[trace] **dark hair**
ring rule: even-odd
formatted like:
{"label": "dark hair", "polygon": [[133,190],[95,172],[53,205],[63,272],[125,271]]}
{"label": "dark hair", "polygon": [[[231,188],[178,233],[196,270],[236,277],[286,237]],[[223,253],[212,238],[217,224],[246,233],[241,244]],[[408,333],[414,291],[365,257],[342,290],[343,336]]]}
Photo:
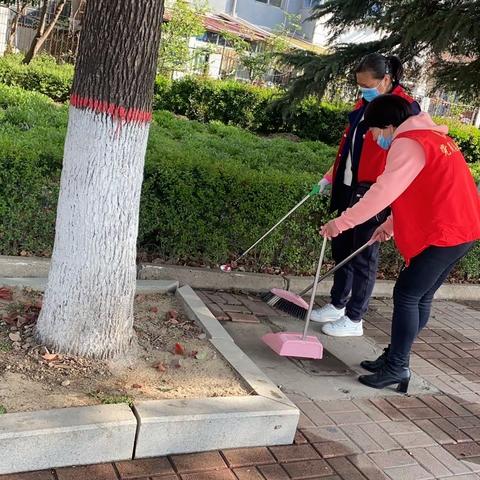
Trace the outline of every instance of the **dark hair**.
{"label": "dark hair", "polygon": [[360,62],[355,71],[355,73],[369,72],[377,79],[383,79],[386,74],[391,75],[393,84],[395,86],[399,84],[403,76],[404,70],[401,62],[399,58],[395,56],[385,56],[377,53],[373,53],[365,56]]}
{"label": "dark hair", "polygon": [[365,111],[364,118],[365,124],[369,127],[386,128],[391,125],[397,127],[414,114],[410,103],[405,99],[396,95],[386,94],[388,95],[382,95],[376,98],[369,103]]}

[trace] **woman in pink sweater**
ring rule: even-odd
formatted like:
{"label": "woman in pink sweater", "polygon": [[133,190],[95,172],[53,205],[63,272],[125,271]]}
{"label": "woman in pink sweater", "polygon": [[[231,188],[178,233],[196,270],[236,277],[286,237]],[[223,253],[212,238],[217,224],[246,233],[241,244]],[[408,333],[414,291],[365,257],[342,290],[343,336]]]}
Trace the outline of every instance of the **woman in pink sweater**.
{"label": "woman in pink sweater", "polygon": [[405,265],[398,277],[394,291],[394,310],[392,320],[391,343],[382,356],[374,361],[365,361],[360,365],[374,374],[360,376],[359,382],[374,388],[382,388],[398,384],[400,391],[406,392],[410,378],[409,358],[412,345],[419,332],[427,324],[434,294],[446,279],[455,264],[472,248],[474,241],[480,238],[480,200],[475,183],[461,152],[451,138],[447,136],[448,127],[436,125],[426,112],[414,116],[409,102],[393,95],[384,95],[372,101],[365,112],[365,120],[378,144],[388,151],[385,170],[361,200],[338,217],[322,227],[321,234],[331,239],[362,223],[390,205],[393,212],[388,220],[377,229],[372,238],[380,242],[388,240],[393,236],[397,247],[404,258]]}

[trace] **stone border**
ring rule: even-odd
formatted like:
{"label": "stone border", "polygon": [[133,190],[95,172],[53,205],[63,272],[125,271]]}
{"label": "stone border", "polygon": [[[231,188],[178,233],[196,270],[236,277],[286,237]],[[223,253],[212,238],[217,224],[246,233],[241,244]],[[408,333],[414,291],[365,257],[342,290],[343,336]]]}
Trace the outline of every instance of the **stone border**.
{"label": "stone border", "polygon": [[[167,279],[175,279],[181,284],[187,284],[194,288],[250,291],[256,293],[274,288],[289,289],[293,291],[300,291],[314,280],[310,277],[286,276],[236,272],[224,273],[214,269],[186,267],[171,265],[139,264],[138,269],[138,279],[155,281]],[[47,277],[50,262],[48,259],[31,257],[18,257],[0,256],[0,275],[6,277]],[[480,284],[444,284],[437,293],[436,298],[446,300],[477,300],[480,296]],[[394,281],[376,281],[373,297],[388,298],[392,296]],[[327,280],[319,284],[318,291],[319,296],[329,295],[332,283]]]}
{"label": "stone border", "polygon": [[[162,282],[137,282],[143,293],[165,292],[174,290],[188,317],[199,324],[205,331],[211,343],[239,375],[252,392],[251,396],[149,401],[137,402],[130,408],[126,405],[103,405],[5,414],[0,416],[0,474],[5,474],[70,466],[220,449],[289,444],[293,442],[299,419],[299,410],[241,350],[189,285],[177,289],[178,282],[166,280]],[[43,290],[47,279],[26,279],[0,279],[0,285],[21,286]]]}

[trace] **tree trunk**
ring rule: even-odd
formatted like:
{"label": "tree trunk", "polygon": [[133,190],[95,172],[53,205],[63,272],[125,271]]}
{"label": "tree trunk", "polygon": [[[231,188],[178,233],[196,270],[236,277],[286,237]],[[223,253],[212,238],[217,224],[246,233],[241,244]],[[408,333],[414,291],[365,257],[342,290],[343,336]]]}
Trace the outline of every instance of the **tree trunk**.
{"label": "tree trunk", "polygon": [[163,7],[162,0],[124,0],[120,2],[97,0],[87,2],[73,85],[57,215],[55,244],[44,302],[37,326],[38,340],[57,351],[99,358],[109,358],[126,351],[133,337],[133,304],[136,280],[136,242],[138,230],[139,206],[145,153],[149,128]]}
{"label": "tree trunk", "polygon": [[40,23],[37,32],[27,53],[23,61],[24,64],[29,64],[34,57],[38,52],[52,32],[63,10],[67,0],[60,0],[56,7],[54,15],[48,27],[46,29],[46,16],[48,4],[48,0],[44,0],[44,5],[43,3]]}
{"label": "tree trunk", "polygon": [[17,5],[16,12],[13,19],[11,24],[6,47],[4,54],[6,55],[14,53],[15,47],[15,43],[16,33],[18,26],[19,18],[24,15],[28,4],[28,2],[24,2],[20,5],[20,1],[17,1]]}

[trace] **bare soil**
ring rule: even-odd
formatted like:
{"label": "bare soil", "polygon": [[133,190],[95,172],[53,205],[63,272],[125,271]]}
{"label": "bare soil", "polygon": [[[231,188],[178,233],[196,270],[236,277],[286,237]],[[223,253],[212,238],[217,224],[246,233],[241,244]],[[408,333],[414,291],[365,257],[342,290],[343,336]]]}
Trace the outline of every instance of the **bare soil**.
{"label": "bare soil", "polygon": [[134,327],[136,338],[128,354],[112,361],[103,361],[81,358],[50,351],[35,341],[35,325],[42,303],[42,295],[26,289],[0,289],[0,412],[14,412],[108,403],[131,402],[141,400],[192,398],[247,395],[251,393],[227,363],[210,344],[201,329],[183,315],[172,295],[137,295],[135,301],[135,318]]}

